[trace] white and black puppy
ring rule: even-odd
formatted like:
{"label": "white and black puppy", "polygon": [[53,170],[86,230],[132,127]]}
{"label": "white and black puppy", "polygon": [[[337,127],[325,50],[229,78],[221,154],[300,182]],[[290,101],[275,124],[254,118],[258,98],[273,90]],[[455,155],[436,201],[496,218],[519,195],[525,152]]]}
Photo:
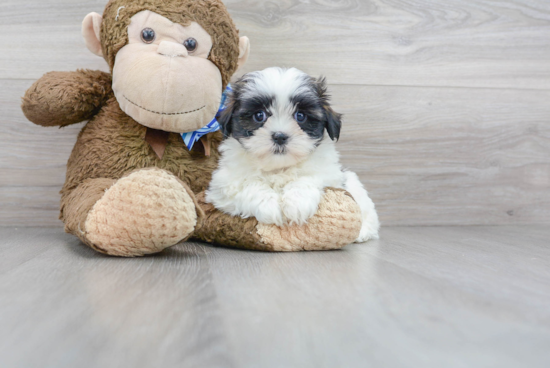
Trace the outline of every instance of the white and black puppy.
{"label": "white and black puppy", "polygon": [[351,194],[361,208],[363,221],[360,235],[356,242],[362,242],[378,237],[379,222],[374,204],[355,173],[342,169],[334,141],[338,140],[341,127],[341,115],[333,111],[329,104],[325,79],[315,79],[296,69],[269,68],[263,71],[247,74],[232,86],[234,91],[229,95],[226,109],[217,117],[226,138],[219,148],[221,155],[219,167],[215,172],[206,195],[207,200],[220,210],[231,215],[256,218],[259,222],[281,226],[288,224],[303,224],[315,214],[326,187],[343,188]]}

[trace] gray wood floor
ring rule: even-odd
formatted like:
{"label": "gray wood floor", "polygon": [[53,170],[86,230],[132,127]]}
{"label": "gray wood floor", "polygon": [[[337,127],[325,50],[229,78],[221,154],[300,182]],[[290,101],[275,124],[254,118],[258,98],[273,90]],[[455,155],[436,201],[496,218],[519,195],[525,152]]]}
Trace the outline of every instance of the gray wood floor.
{"label": "gray wood floor", "polygon": [[349,246],[340,251],[318,253],[270,254],[219,248],[197,243],[181,244],[156,256],[139,259],[117,259],[98,255],[58,229],[0,228],[0,367],[292,367],[549,367],[550,360],[550,229],[540,226],[493,227],[383,228],[381,241]]}

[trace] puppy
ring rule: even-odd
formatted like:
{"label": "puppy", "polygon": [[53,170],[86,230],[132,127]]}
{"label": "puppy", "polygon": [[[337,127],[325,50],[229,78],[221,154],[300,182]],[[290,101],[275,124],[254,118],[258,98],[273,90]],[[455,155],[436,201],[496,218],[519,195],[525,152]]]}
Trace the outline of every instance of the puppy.
{"label": "puppy", "polygon": [[218,117],[218,121],[226,138],[219,147],[221,154],[219,168],[215,171],[206,196],[207,201],[223,212],[244,218],[255,217],[259,222],[281,226],[288,224],[303,224],[315,214],[326,187],[342,188],[348,191],[359,205],[362,213],[362,228],[357,243],[378,237],[379,222],[374,204],[355,173],[342,169],[334,142],[339,138],[341,126],[341,115],[333,111],[329,104],[325,78],[315,79],[296,69],[269,68],[263,71],[247,74],[232,86],[233,90],[229,96],[226,108]]}

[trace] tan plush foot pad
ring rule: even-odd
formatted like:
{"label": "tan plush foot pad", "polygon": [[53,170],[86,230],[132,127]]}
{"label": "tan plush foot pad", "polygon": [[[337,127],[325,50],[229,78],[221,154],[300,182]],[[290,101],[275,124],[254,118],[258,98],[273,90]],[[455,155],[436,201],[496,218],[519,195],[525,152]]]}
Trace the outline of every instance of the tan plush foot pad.
{"label": "tan plush foot pad", "polygon": [[327,189],[316,215],[310,219],[306,225],[281,227],[259,224],[256,219],[244,219],[225,214],[215,209],[213,205],[205,202],[204,193],[197,195],[197,199],[206,214],[203,224],[194,234],[201,240],[222,245],[265,251],[306,251],[339,249],[354,242],[359,235],[361,227],[361,217],[360,208],[347,192],[340,190]]}
{"label": "tan plush foot pad", "polygon": [[360,208],[347,192],[343,191],[327,190],[316,214],[304,225],[300,226],[296,225],[281,227],[271,225],[257,224],[257,231],[263,243],[272,245],[272,251],[306,251],[339,249],[354,242],[360,234],[361,226],[361,215]]}
{"label": "tan plush foot pad", "polygon": [[118,180],[93,207],[88,216],[85,225],[86,237],[96,247],[108,254],[119,256],[139,256],[158,252],[187,238],[193,231],[197,222],[197,215],[194,202],[181,182],[175,177],[164,170],[154,169],[144,169],[133,173]]}

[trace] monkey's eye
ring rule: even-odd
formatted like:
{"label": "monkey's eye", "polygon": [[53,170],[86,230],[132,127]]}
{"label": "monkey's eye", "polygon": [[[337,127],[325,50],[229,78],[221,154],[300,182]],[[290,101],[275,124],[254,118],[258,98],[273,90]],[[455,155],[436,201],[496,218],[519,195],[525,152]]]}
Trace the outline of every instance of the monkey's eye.
{"label": "monkey's eye", "polygon": [[253,118],[256,123],[264,123],[267,119],[267,115],[265,111],[259,111],[254,114]]}
{"label": "monkey's eye", "polygon": [[295,117],[294,115],[295,120],[299,123],[304,123],[307,119],[307,115],[301,112],[296,112]]}
{"label": "monkey's eye", "polygon": [[152,43],[155,39],[156,35],[154,30],[150,28],[146,28],[142,30],[141,34],[141,38],[143,42],[148,44]]}
{"label": "monkey's eye", "polygon": [[195,51],[198,46],[198,43],[196,39],[192,38],[187,38],[189,39],[185,40],[183,44],[189,52],[191,52]]}

